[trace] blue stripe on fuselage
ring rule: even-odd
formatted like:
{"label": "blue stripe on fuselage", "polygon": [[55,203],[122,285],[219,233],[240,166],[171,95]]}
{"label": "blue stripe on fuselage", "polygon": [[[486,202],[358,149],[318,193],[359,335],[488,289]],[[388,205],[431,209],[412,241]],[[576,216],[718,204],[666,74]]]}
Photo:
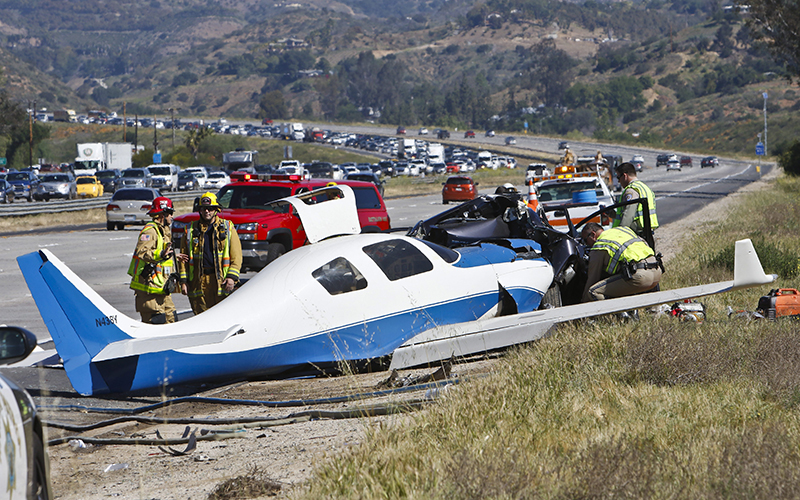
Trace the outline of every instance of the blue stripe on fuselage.
{"label": "blue stripe on fuselage", "polygon": [[[433,327],[475,320],[497,304],[500,292],[490,292],[450,302],[358,323],[335,330],[318,333],[296,340],[243,352],[211,354],[195,354],[173,351],[147,354],[139,356],[135,378],[131,381],[108,381],[113,392],[153,388],[165,385],[165,375],[168,385],[215,379],[221,380],[245,376],[254,377],[280,374],[292,368],[311,364],[328,365],[344,360],[364,360],[388,355],[409,339]],[[542,292],[527,288],[527,299],[523,300],[529,304],[541,300]],[[517,289],[520,295],[526,293],[521,289]],[[126,385],[121,387],[117,382]]]}

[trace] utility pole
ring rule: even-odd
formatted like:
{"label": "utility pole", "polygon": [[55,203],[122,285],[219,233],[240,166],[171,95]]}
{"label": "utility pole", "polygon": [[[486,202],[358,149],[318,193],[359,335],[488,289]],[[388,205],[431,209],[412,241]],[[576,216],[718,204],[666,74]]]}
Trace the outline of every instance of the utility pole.
{"label": "utility pole", "polygon": [[138,113],[136,113],[135,116],[135,124],[134,145],[134,150],[138,152],[138,124],[139,122],[138,117]]}
{"label": "utility pole", "polygon": [[175,129],[174,114],[175,108],[169,108],[169,110],[171,114],[171,119],[172,139],[172,148],[174,151],[175,145]]}
{"label": "utility pole", "polygon": [[154,150],[154,154],[158,154],[158,146],[157,131],[157,127],[155,127],[155,125],[156,119],[154,115],[154,121],[153,119],[154,125],[154,138],[153,142]]}
{"label": "utility pole", "polygon": [[29,119],[29,167],[33,167],[32,157],[33,135],[33,120],[35,115],[36,105],[36,101],[32,101],[32,103],[30,106],[31,109]]}
{"label": "utility pole", "polygon": [[126,129],[127,123],[126,106],[126,102],[123,102],[123,116],[122,137],[122,143],[126,142]]}

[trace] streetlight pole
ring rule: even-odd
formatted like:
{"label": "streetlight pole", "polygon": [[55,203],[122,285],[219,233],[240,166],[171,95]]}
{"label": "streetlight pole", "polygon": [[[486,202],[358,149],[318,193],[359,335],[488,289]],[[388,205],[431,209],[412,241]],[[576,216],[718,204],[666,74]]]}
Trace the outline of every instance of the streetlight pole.
{"label": "streetlight pole", "polygon": [[764,117],[764,155],[768,154],[767,153],[767,104],[768,94],[765,90],[762,95],[764,100],[764,105],[763,109]]}

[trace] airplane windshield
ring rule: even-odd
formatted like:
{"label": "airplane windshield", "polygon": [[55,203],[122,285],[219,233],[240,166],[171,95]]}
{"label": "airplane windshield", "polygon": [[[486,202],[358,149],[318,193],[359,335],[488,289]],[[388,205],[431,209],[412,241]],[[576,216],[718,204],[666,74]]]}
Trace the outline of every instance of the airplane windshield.
{"label": "airplane windshield", "polygon": [[397,280],[433,270],[433,264],[414,246],[407,241],[396,239],[381,242],[364,247],[363,250],[381,269],[390,281]]}

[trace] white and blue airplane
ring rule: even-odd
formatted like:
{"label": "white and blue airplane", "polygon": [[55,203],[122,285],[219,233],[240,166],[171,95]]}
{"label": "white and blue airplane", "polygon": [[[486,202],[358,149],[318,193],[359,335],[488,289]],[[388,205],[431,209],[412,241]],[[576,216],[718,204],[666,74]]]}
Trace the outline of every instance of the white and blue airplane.
{"label": "white and blue airplane", "polygon": [[303,222],[310,243],[278,258],[214,308],[176,323],[161,325],[146,324],[120,313],[47,249],[21,256],[17,260],[74,389],[84,395],[164,388],[181,384],[297,373],[297,369],[336,367],[338,363],[392,357],[392,367],[399,368],[436,363],[441,360],[485,352],[541,338],[556,322],[605,314],[769,283],[776,277],[765,275],[749,240],[737,242],[734,281],[549,309],[538,309],[554,278],[553,268],[541,254],[541,245],[530,239],[506,239],[502,244],[482,243],[454,250],[415,238],[393,234],[361,234],[353,193],[347,186],[333,186],[276,202],[276,210],[295,209]]}

